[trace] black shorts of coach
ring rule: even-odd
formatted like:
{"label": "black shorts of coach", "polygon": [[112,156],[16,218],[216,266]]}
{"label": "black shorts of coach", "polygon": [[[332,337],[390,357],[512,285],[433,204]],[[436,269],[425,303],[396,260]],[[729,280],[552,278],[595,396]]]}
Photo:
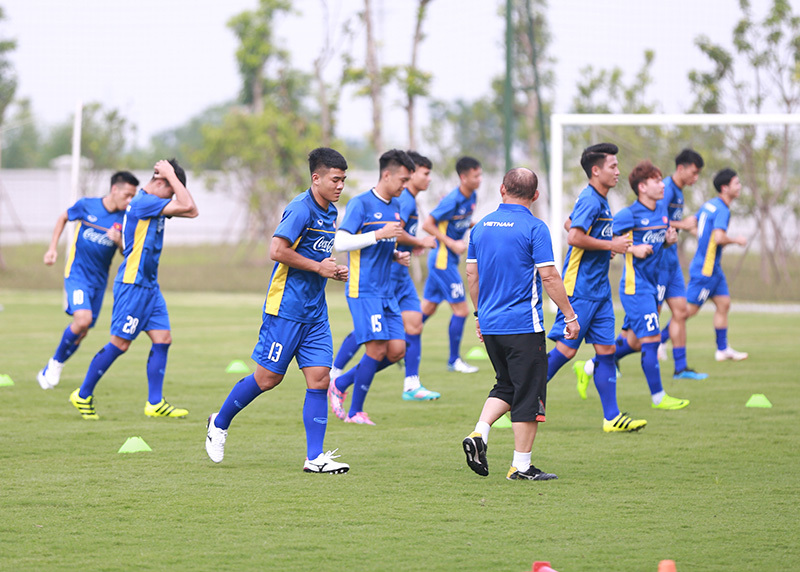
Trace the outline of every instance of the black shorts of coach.
{"label": "black shorts of coach", "polygon": [[547,384],[547,355],[545,345],[545,332],[534,333],[498,335],[484,334],[485,347],[496,373],[496,383],[488,395],[502,400],[511,406],[510,413],[512,422],[544,422]]}

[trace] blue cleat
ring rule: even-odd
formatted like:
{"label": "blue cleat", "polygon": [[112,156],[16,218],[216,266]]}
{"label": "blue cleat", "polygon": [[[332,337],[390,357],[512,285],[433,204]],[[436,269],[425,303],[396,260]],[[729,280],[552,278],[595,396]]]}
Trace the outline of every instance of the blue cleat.
{"label": "blue cleat", "polygon": [[708,377],[708,373],[701,373],[697,372],[689,368],[683,370],[674,374],[673,378],[676,379],[702,380]]}

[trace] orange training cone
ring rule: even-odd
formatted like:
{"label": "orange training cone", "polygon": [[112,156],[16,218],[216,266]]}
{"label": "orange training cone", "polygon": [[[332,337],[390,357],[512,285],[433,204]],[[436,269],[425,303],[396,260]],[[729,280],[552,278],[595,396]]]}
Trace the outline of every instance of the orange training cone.
{"label": "orange training cone", "polygon": [[550,561],[535,561],[532,568],[532,572],[558,572],[550,567]]}
{"label": "orange training cone", "polygon": [[658,572],[676,572],[676,565],[674,560],[661,560],[658,567]]}

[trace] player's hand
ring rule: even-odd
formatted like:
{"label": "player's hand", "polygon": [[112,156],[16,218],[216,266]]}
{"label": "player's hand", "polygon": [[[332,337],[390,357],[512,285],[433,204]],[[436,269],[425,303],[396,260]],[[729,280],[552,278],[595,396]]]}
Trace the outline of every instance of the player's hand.
{"label": "player's hand", "polygon": [[467,248],[467,244],[462,240],[451,240],[447,245],[448,248],[456,254],[459,255],[463,254]]}
{"label": "player's hand", "polygon": [[160,178],[167,179],[170,175],[174,175],[175,173],[173,166],[166,160],[160,160],[155,164],[154,169],[154,178]]}
{"label": "player's hand", "polygon": [[740,235],[734,239],[734,243],[735,243],[741,246],[746,246],[747,242],[747,239],[743,236]]}
{"label": "player's hand", "polygon": [[682,220],[687,224],[687,230],[692,233],[696,235],[697,225],[697,217],[694,215],[690,215]]}
{"label": "player's hand", "polygon": [[396,238],[401,236],[403,230],[401,222],[394,222],[385,224],[382,228],[375,231],[375,235],[377,240],[389,238]]}
{"label": "player's hand", "polygon": [[426,248],[431,249],[436,247],[436,239],[432,236],[426,236],[420,239],[422,243],[422,248]]}
{"label": "player's hand", "polygon": [[615,253],[622,254],[626,253],[629,247],[632,243],[631,239],[625,236],[613,236],[611,242],[611,251]]}
{"label": "player's hand", "polygon": [[640,244],[636,245],[632,245],[630,248],[630,251],[635,258],[643,259],[653,254],[653,250],[652,245],[648,244]]}
{"label": "player's hand", "polygon": [[578,335],[580,331],[580,325],[577,319],[571,322],[570,322],[565,325],[564,334],[565,339],[577,339]]}
{"label": "player's hand", "polygon": [[54,264],[57,260],[57,249],[48,249],[45,254],[43,260],[46,265],[50,266]]}
{"label": "player's hand", "polygon": [[332,279],[336,279],[337,267],[334,257],[329,257],[320,261],[320,266],[318,272],[319,275],[325,278]]}
{"label": "player's hand", "polygon": [[113,242],[118,246],[122,245],[121,244],[121,231],[116,228],[112,227],[107,230],[105,235]]}
{"label": "player's hand", "polygon": [[677,230],[673,227],[669,227],[666,232],[665,239],[666,244],[669,245],[675,244],[678,240],[678,234]]}
{"label": "player's hand", "polygon": [[334,274],[333,279],[339,281],[346,282],[349,277],[349,268],[344,265],[337,265]]}
{"label": "player's hand", "polygon": [[479,322],[476,318],[476,335],[480,342],[484,342],[484,340],[481,331]]}
{"label": "player's hand", "polygon": [[395,251],[394,255],[395,261],[404,266],[408,267],[410,264],[410,252],[406,251]]}

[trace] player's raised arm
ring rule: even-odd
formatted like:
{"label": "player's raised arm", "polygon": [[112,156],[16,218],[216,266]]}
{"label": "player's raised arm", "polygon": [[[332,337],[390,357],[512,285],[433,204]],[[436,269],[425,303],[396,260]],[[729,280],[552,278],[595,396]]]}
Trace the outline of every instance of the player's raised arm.
{"label": "player's raised arm", "polygon": [[61,235],[68,220],[68,214],[66,210],[57,218],[50,244],[43,258],[45,264],[49,266],[54,264],[57,260],[57,246]]}
{"label": "player's raised arm", "polygon": [[165,216],[173,216],[187,218],[194,218],[198,216],[199,212],[191,194],[178,177],[172,164],[166,160],[161,160],[154,166],[154,174],[155,178],[162,178],[167,181],[174,191],[174,199],[168,204],[164,208],[161,214]]}

